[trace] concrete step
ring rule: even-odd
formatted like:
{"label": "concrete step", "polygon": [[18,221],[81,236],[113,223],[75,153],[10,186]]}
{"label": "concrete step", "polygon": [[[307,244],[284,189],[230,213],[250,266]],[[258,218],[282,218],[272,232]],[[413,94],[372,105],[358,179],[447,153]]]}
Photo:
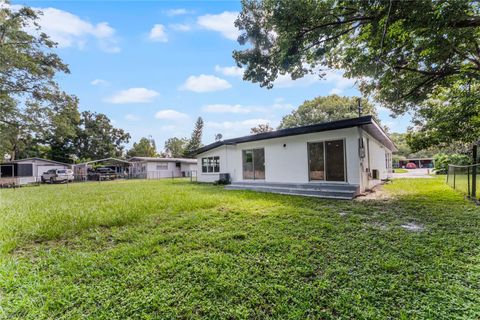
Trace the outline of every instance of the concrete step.
{"label": "concrete step", "polygon": [[292,187],[288,184],[282,185],[277,184],[276,186],[256,184],[236,184],[227,185],[225,188],[228,190],[249,190],[253,191],[274,193],[305,196],[314,197],[324,198],[341,199],[349,200],[353,198],[356,194],[356,188],[353,190],[329,189],[325,187],[319,188],[316,185],[315,188],[308,188],[304,187],[298,188]]}
{"label": "concrete step", "polygon": [[333,190],[352,191],[357,192],[359,186],[345,183],[284,183],[272,182],[238,181],[231,184],[233,186],[257,187],[258,186],[265,187],[269,187],[278,188],[276,187],[285,188],[299,189],[318,190]]}

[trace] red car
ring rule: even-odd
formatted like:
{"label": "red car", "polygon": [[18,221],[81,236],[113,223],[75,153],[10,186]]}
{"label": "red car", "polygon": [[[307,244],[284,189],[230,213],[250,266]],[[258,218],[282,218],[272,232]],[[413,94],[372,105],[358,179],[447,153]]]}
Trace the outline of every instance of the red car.
{"label": "red car", "polygon": [[415,163],[407,163],[406,166],[407,169],[416,169],[417,167]]}

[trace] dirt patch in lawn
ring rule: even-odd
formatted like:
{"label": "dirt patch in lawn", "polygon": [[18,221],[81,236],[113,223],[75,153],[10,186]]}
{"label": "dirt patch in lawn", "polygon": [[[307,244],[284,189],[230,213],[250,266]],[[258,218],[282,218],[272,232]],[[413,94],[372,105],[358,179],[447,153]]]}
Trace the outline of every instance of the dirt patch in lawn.
{"label": "dirt patch in lawn", "polygon": [[377,186],[376,186],[372,189],[364,192],[354,199],[355,201],[376,200],[390,200],[393,198],[391,194],[383,189],[384,185],[382,184]]}

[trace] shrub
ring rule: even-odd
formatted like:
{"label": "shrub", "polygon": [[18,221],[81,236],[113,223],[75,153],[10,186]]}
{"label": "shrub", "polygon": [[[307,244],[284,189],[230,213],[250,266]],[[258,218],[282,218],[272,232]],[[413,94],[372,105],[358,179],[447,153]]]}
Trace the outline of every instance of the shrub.
{"label": "shrub", "polygon": [[471,160],[469,156],[462,154],[448,154],[440,153],[435,156],[435,170],[439,173],[447,173],[448,169],[448,165],[467,165],[471,163]]}

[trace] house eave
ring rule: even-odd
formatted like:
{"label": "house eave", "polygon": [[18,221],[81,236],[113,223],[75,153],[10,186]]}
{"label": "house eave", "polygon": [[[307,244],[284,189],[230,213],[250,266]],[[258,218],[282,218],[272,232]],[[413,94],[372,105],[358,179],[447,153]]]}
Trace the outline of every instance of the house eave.
{"label": "house eave", "polygon": [[389,137],[373,119],[371,115],[360,117],[340,120],[310,125],[279,130],[236,138],[218,141],[203,147],[196,150],[192,155],[198,155],[219,147],[225,145],[235,145],[241,143],[257,141],[299,135],[320,132],[338,130],[347,128],[371,126],[366,128],[373,133],[378,140],[382,142],[385,146],[391,150],[396,150],[395,146]]}

